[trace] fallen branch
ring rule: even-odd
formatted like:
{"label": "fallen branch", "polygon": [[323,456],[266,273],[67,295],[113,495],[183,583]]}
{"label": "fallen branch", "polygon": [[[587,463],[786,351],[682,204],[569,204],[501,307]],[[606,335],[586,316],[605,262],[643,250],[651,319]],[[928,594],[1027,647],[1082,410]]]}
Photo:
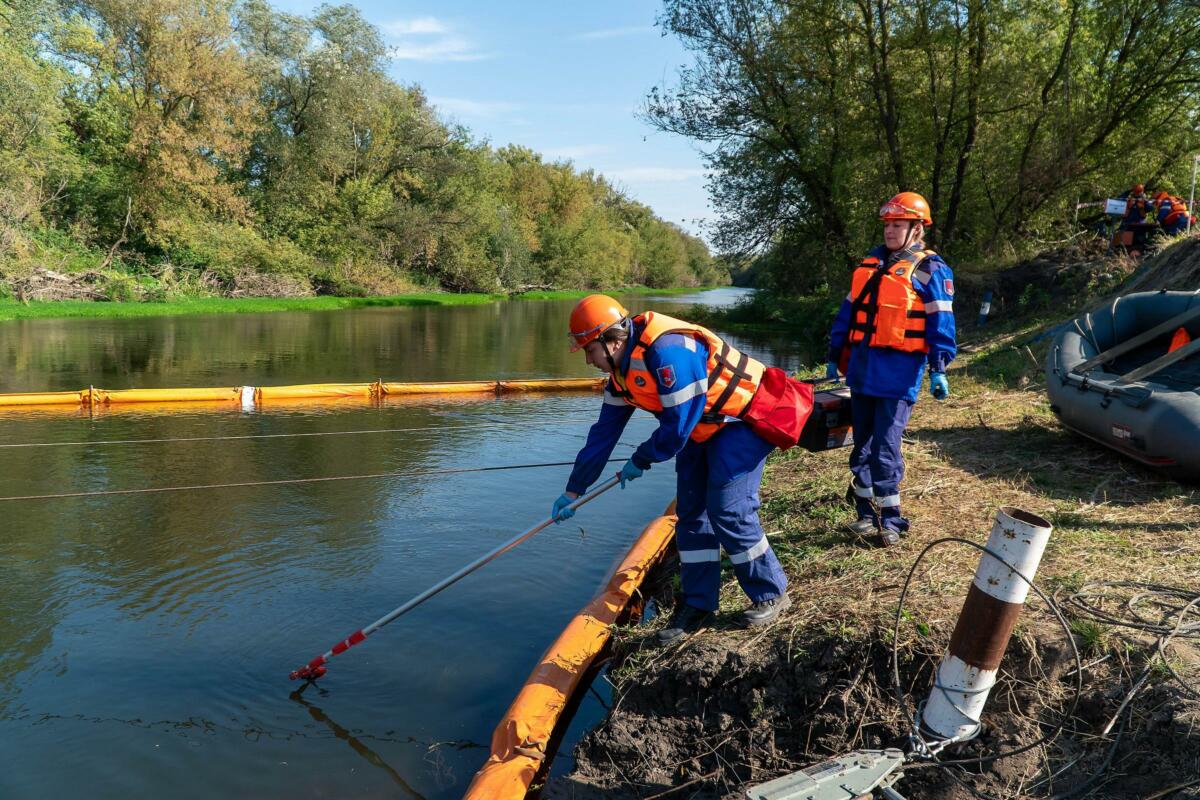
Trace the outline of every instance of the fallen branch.
{"label": "fallen branch", "polygon": [[127,241],[127,234],[131,219],[132,203],[131,196],[127,196],[127,211],[119,238],[115,241],[99,268],[99,271],[103,271],[109,267],[119,247]]}

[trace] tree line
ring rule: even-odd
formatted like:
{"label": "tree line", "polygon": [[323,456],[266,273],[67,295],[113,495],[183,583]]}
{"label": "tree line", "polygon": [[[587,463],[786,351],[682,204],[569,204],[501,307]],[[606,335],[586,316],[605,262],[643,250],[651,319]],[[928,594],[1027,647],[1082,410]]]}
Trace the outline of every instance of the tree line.
{"label": "tree line", "polygon": [[419,86],[402,85],[388,75],[388,49],[380,34],[354,7],[324,5],[309,17],[282,13],[261,0],[0,0],[0,278],[10,278],[39,265],[67,271],[106,270],[127,273],[138,281],[217,292],[275,275],[280,286],[344,294],[380,293],[435,286],[454,291],[517,291],[527,288],[605,288],[633,284],[660,287],[720,283],[723,271],[701,240],[662,220],[597,174],[546,160],[523,146],[492,147],[440,118]]}
{"label": "tree line", "polygon": [[953,258],[973,259],[1025,251],[1027,245],[1060,235],[1079,201],[1114,195],[1136,182],[1186,195],[1193,153],[1200,151],[1200,3],[1151,0],[754,0],[666,0],[659,22],[696,57],[673,84],[651,91],[645,115],[654,126],[693,138],[706,148],[712,197],[721,214],[714,241],[721,249],[752,255],[762,283],[787,294],[845,289],[849,265],[880,237],[875,210],[894,192],[913,189],[928,197],[935,221],[930,242]]}

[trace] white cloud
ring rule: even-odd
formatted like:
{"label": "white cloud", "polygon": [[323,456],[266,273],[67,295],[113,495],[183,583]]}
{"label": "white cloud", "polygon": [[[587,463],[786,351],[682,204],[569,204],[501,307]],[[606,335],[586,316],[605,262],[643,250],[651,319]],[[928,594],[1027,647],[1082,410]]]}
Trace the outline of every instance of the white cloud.
{"label": "white cloud", "polygon": [[445,113],[472,117],[493,118],[516,111],[521,108],[518,104],[500,101],[480,101],[464,98],[433,96],[428,99],[433,105]]}
{"label": "white cloud", "polygon": [[447,33],[447,28],[444,23],[434,17],[421,17],[405,20],[397,20],[381,23],[379,27],[385,35],[393,38],[413,35]]}
{"label": "white cloud", "polygon": [[678,167],[632,167],[608,171],[604,172],[610,179],[630,183],[678,183],[703,178],[708,174],[708,170],[700,168]]}
{"label": "white cloud", "polygon": [[451,26],[435,17],[428,16],[408,19],[399,19],[380,23],[379,27],[389,44],[391,57],[398,60],[411,60],[431,62],[448,61],[477,61],[492,57],[478,49],[474,42],[455,32]]}
{"label": "white cloud", "polygon": [[655,33],[655,28],[646,26],[631,26],[596,30],[575,34],[569,38],[576,40],[600,40]]}
{"label": "white cloud", "polygon": [[611,153],[613,149],[610,145],[598,144],[584,144],[545,148],[541,152],[544,157],[550,159],[568,159],[573,160]]}

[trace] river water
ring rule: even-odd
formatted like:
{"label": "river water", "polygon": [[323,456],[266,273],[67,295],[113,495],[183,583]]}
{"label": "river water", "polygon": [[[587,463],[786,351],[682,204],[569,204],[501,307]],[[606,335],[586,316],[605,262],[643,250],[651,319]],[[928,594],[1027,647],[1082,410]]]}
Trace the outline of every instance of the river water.
{"label": "river water", "polygon": [[[639,531],[673,496],[673,470],[664,464],[630,487],[608,494],[409,614],[331,663],[329,676],[297,697],[287,672],[546,515],[570,468],[438,475],[437,470],[572,460],[598,410],[598,396],[576,394],[509,399],[437,399],[288,406],[247,413],[225,408],[128,408],[98,412],[5,412],[0,417],[0,497],[392,472],[426,473],[418,476],[50,500],[0,500],[0,798],[195,798],[458,797],[484,758],[491,731],[544,648],[595,591]],[[490,305],[118,320],[43,320],[0,324],[0,391],[354,382],[587,376],[595,373],[567,350],[564,332],[571,302],[516,301]],[[770,363],[793,368],[806,359],[788,341],[729,338]],[[731,303],[739,289],[627,302],[685,316],[687,302]],[[613,457],[627,455],[654,427],[653,417],[638,413]],[[604,712],[590,696],[580,710],[571,739]]]}

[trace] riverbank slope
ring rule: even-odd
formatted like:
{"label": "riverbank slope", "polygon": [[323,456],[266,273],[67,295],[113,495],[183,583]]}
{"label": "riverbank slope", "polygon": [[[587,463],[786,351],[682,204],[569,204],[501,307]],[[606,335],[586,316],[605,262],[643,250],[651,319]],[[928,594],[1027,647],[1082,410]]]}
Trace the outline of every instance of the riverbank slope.
{"label": "riverbank slope", "polygon": [[[1195,639],[1176,639],[1159,658],[1149,633],[1097,620],[1066,601],[1091,583],[1117,581],[1196,588],[1200,566],[1200,492],[1155,475],[1067,432],[1055,419],[1043,394],[1046,340],[1035,341],[1050,319],[1060,320],[1128,275],[1135,265],[1086,254],[1092,266],[1072,268],[1057,282],[1045,273],[1035,284],[1040,294],[998,328],[970,331],[950,377],[953,396],[939,404],[922,395],[905,440],[904,509],[914,528],[897,548],[875,549],[839,529],[852,515],[843,499],[848,481],[845,450],[816,454],[793,450],[770,459],[763,487],[763,524],[789,576],[793,608],[767,630],[744,632],[731,624],[745,601],[730,572],[722,590],[722,613],[716,626],[666,650],[653,646],[654,624],[623,631],[610,677],[615,687],[612,711],[578,746],[574,771],[549,783],[543,798],[741,797],[748,786],[856,748],[902,747],[908,726],[893,693],[890,659],[893,642],[898,646],[901,686],[921,701],[950,636],[979,554],[963,545],[939,545],[927,555],[906,596],[898,640],[892,635],[897,605],[912,564],[925,547],[946,536],[984,543],[997,507],[1012,505],[1040,514],[1055,526],[1037,581],[1066,605],[1072,640],[1087,667],[1076,705],[1071,642],[1045,605],[1031,597],[993,691],[981,737],[955,751],[955,758],[982,758],[1030,743],[1062,722],[1065,731],[1054,742],[1007,758],[966,765],[955,772],[929,767],[912,770],[898,787],[905,796],[949,800],[972,797],[969,787],[996,797],[1042,797],[1069,790],[1097,798],[1184,797],[1187,791],[1156,794],[1200,775],[1199,706],[1193,693],[1200,680],[1200,650]],[[1150,678],[1127,707],[1120,705],[1146,669]],[[1142,589],[1113,586],[1102,591],[1126,599]],[[1179,265],[1179,251],[1161,253],[1162,264]],[[1179,245],[1191,256],[1196,240]],[[1110,736],[1099,734],[1116,717]],[[974,309],[959,307],[960,320]]]}

